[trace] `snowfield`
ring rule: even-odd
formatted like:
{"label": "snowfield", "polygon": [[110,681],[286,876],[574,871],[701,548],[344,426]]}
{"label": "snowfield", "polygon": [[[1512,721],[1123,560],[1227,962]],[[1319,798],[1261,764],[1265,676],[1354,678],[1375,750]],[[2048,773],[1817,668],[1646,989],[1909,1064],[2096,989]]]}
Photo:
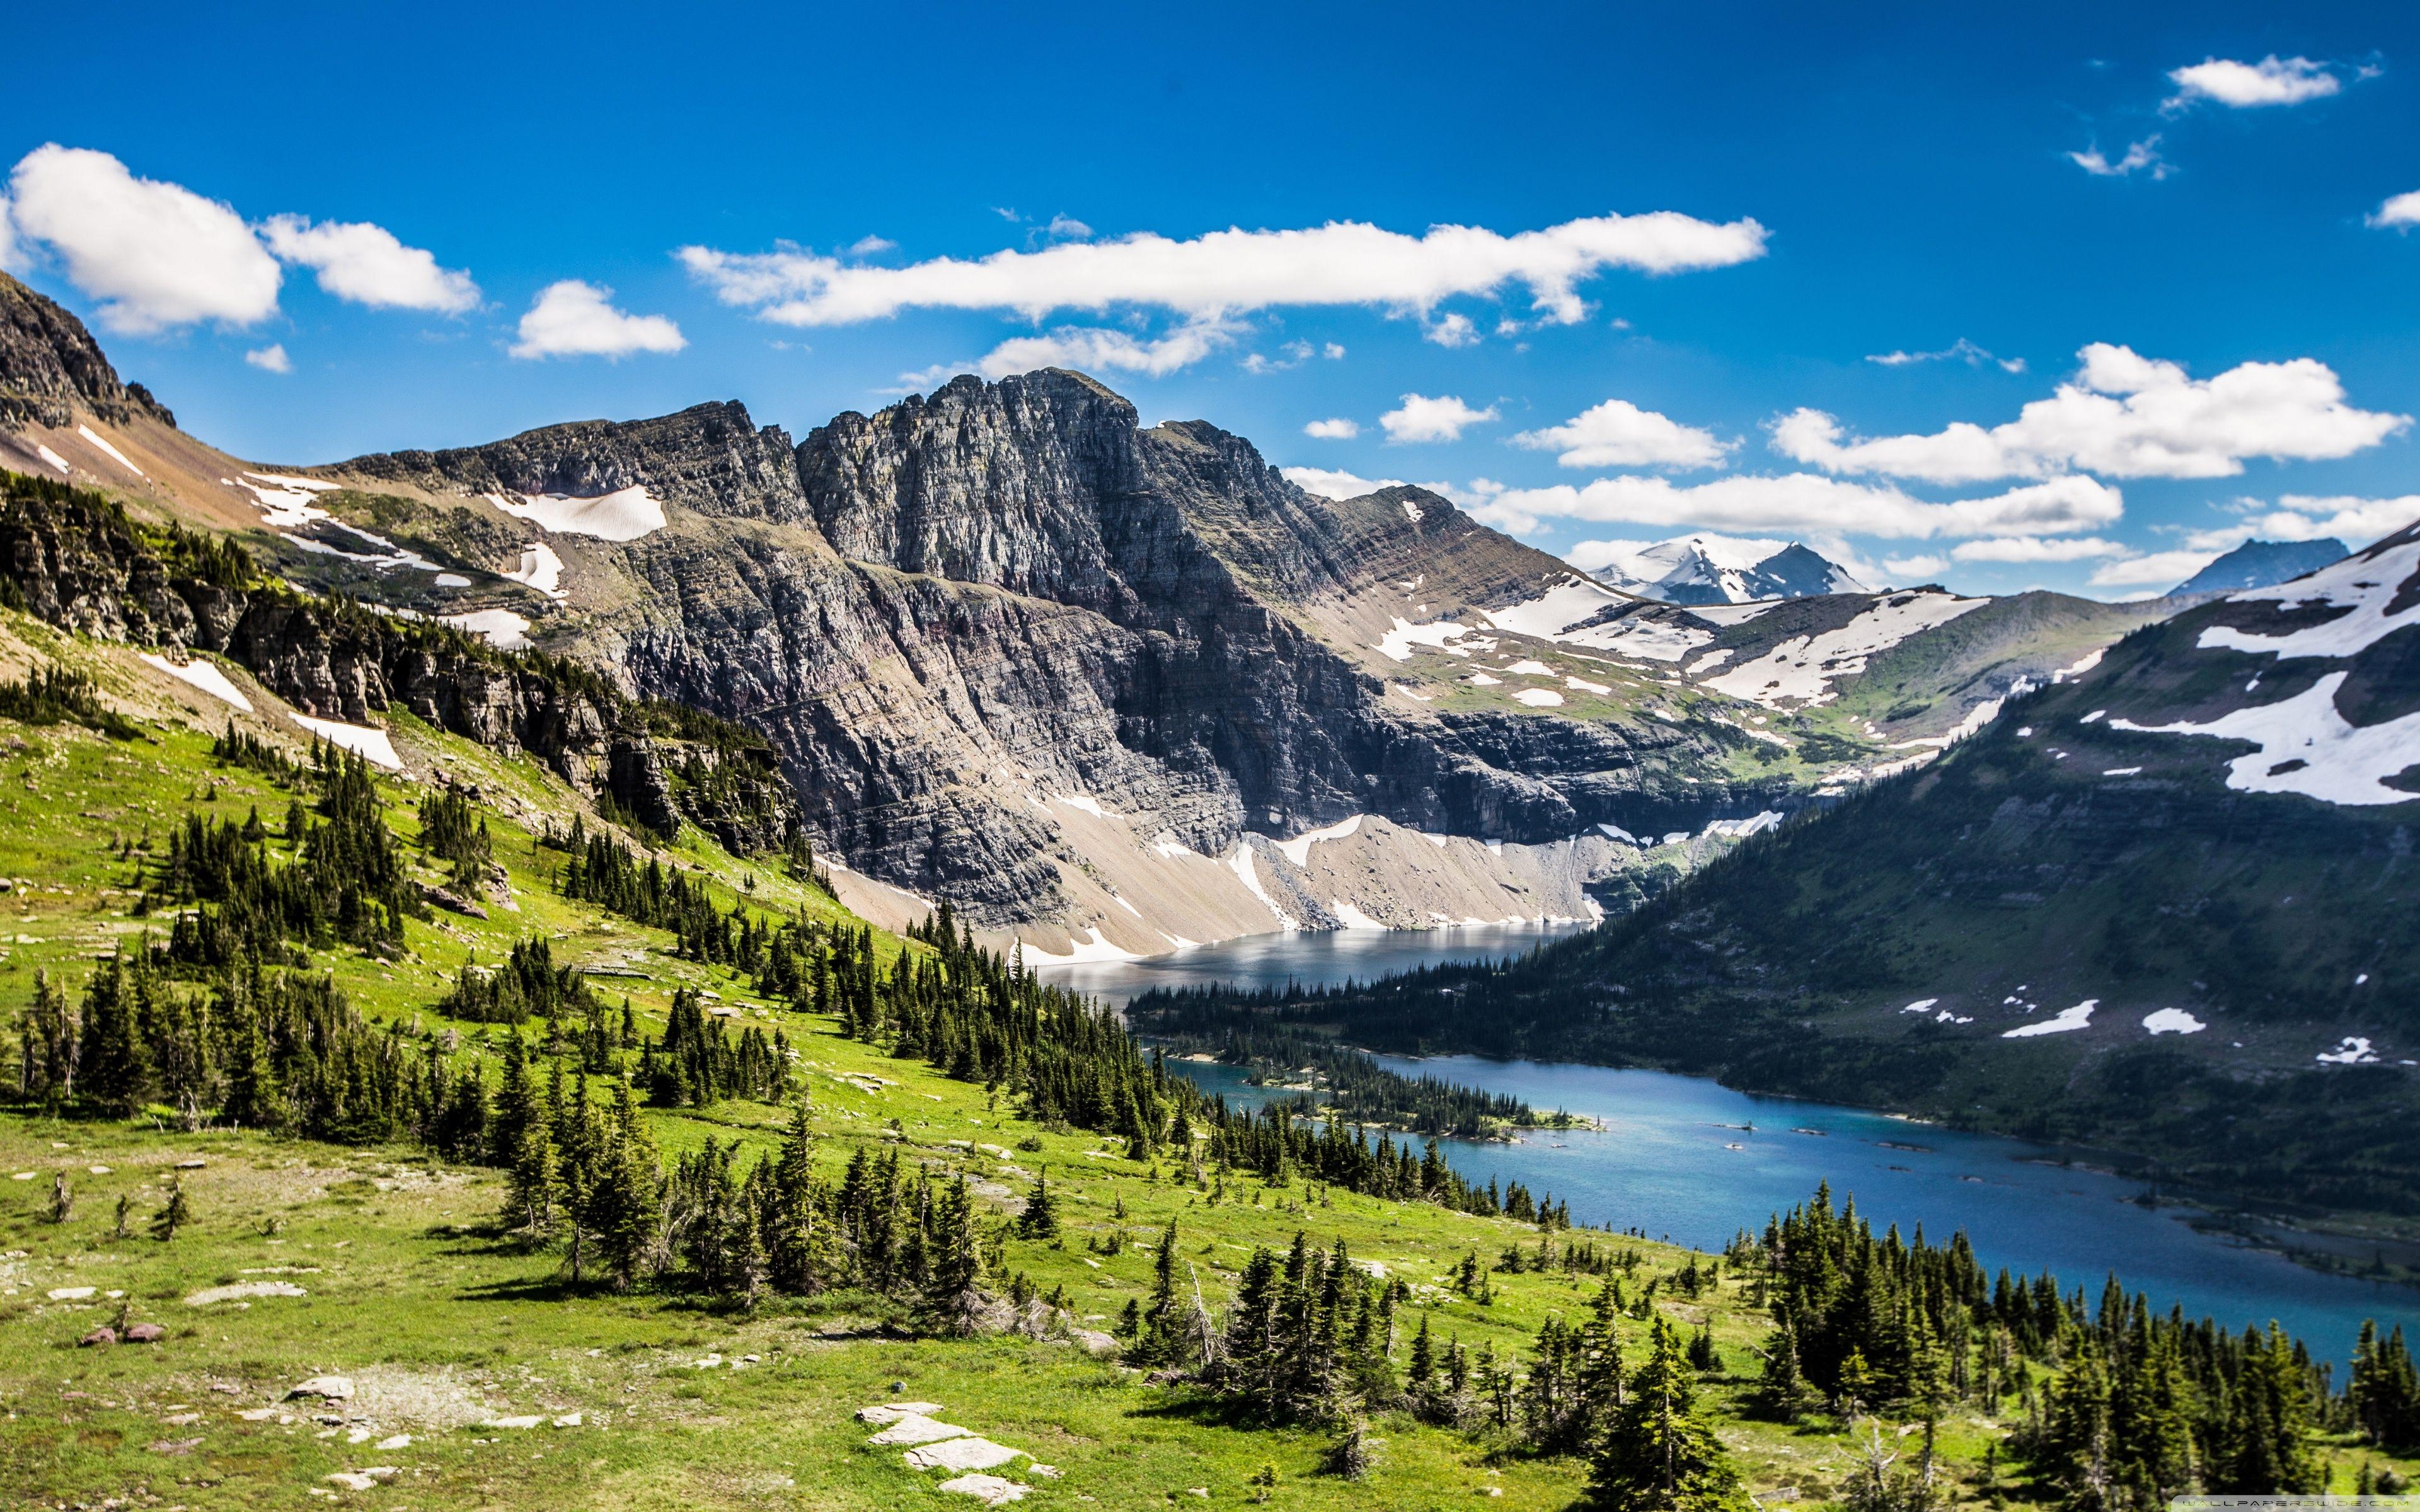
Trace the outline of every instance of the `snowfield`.
{"label": "snowfield", "polygon": [[2304,656],[2342,657],[2354,656],[2397,629],[2420,622],[2420,594],[2403,597],[2402,591],[2420,570],[2420,538],[2368,555],[2354,555],[2289,583],[2229,594],[2233,603],[2274,602],[2281,611],[2310,607],[2335,607],[2350,611],[2325,623],[2273,636],[2225,626],[2209,626],[2196,642],[2200,649],[2226,649],[2287,657]]}
{"label": "snowfield", "polygon": [[1909,593],[1880,599],[1841,628],[1819,635],[1790,637],[1762,656],[1706,681],[1705,686],[1769,708],[1826,703],[1836,696],[1829,686],[1833,679],[1863,672],[1869,656],[1885,651],[1916,634],[1944,625],[1990,602],[1984,598],[1962,599],[1946,594]]}
{"label": "snowfield", "polygon": [[526,648],[531,644],[527,632],[531,623],[524,617],[508,609],[489,609],[460,614],[440,616],[442,622],[481,637],[499,650],[518,650]]}
{"label": "snowfield", "polygon": [[376,764],[394,770],[402,770],[403,764],[386,730],[294,714],[295,722],[341,748],[352,752]]}
{"label": "snowfield", "polygon": [[663,507],[641,484],[598,496],[484,494],[483,498],[501,511],[558,533],[586,535],[610,541],[628,542],[664,528],[668,520]]}
{"label": "snowfield", "polygon": [[2092,1014],[2098,1006],[2098,999],[2086,999],[2081,1003],[2062,1011],[2052,1019],[2024,1025],[2004,1032],[2001,1037],[2005,1039],[2030,1038],[2086,1029],[2089,1026]]}
{"label": "snowfield", "polygon": [[2420,712],[2368,726],[2350,726],[2336,709],[2335,696],[2350,674],[2340,671],[2327,674],[2300,695],[2277,702],[2239,709],[2207,723],[2180,722],[2148,727],[2118,717],[2107,721],[2115,729],[2242,740],[2260,748],[2229,763],[2228,786],[2241,791],[2298,794],[2337,805],[2357,806],[2410,802],[2415,794],[2385,786],[2383,780],[2420,762]]}
{"label": "snowfield", "polygon": [[140,659],[148,665],[246,713],[253,712],[254,706],[249,699],[215,663],[198,658],[181,666],[167,661],[163,656],[151,653],[143,653]]}

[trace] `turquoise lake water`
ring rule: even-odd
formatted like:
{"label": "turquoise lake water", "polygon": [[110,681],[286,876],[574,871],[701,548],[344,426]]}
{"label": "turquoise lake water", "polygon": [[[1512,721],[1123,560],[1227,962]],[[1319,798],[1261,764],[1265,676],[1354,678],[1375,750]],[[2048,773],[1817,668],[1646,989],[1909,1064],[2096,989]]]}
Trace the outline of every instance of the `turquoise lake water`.
{"label": "turquoise lake water", "polygon": [[[1449,1161],[1468,1179],[1517,1181],[1568,1202],[1575,1222],[1643,1231],[1711,1251],[1830,1182],[1837,1200],[1852,1195],[1878,1230],[1893,1222],[1938,1241],[1962,1227],[1987,1270],[2050,1271],[2096,1298],[2109,1270],[2164,1311],[2173,1302],[2235,1328],[2274,1319],[2304,1338],[2319,1359],[2346,1360],[2364,1318],[2420,1326],[2420,1291],[2314,1270],[2271,1250],[2193,1227],[2198,1209],[2144,1205],[2145,1187],[2122,1177],[2062,1165],[2062,1152],[2011,1139],[1950,1132],[1854,1108],[1741,1093],[1701,1078],[1580,1065],[1378,1057],[1388,1067],[1514,1094],[1543,1112],[1558,1108],[1604,1120],[1603,1132],[1537,1132],[1516,1145],[1448,1141]],[[1504,956],[1560,932],[1533,929],[1270,935],[1141,962],[1053,969],[1047,975],[1119,1003],[1152,986],[1222,981],[1247,986],[1331,983],[1435,961]],[[1187,1063],[1180,1068],[1208,1088],[1254,1103],[1262,1095],[1231,1068]]]}

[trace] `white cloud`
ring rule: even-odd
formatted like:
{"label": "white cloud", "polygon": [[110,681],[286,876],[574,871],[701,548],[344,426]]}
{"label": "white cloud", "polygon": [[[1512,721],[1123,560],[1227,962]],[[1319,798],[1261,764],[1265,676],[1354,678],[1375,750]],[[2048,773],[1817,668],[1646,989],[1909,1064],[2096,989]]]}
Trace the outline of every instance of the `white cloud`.
{"label": "white cloud", "polygon": [[1670,528],[1701,528],[1729,532],[1916,538],[2063,533],[2103,527],[2123,517],[2122,495],[2096,480],[2072,474],[1981,499],[1937,502],[1917,500],[1888,485],[1868,485],[1802,472],[1729,477],[1683,487],[1666,478],[1628,475],[1599,479],[1586,485],[1503,490],[1474,511],[1479,517],[1508,531],[1528,532],[1548,517]]}
{"label": "white cloud", "polygon": [[2405,229],[2420,223],[2420,191],[2412,191],[2392,196],[2384,201],[2378,210],[2367,217],[2367,224],[2373,227]]}
{"label": "white cloud", "polygon": [[2052,563],[2128,555],[2129,548],[2096,536],[2070,537],[2005,536],[1962,542],[1951,550],[1950,557],[1961,563]]}
{"label": "white cloud", "polygon": [[2420,519],[2420,494],[2384,499],[2288,495],[2279,499],[2277,507],[2248,521],[2240,539],[2257,536],[2273,539],[2304,540],[2334,537],[2357,550]]}
{"label": "white cloud", "polygon": [[282,344],[272,344],[265,347],[245,351],[243,360],[249,364],[266,371],[277,374],[289,374],[293,370],[291,362]]}
{"label": "white cloud", "polygon": [[2208,380],[2193,380],[2180,364],[2147,359],[2123,347],[2096,343],[2081,349],[2081,372],[2048,398],[2024,405],[2018,420],[1989,429],[1962,421],[1933,434],[1845,440],[1835,418],[1805,408],[1775,422],[1772,444],[1782,455],[1835,472],[1887,474],[1947,484],[2053,475],[2071,467],[2117,477],[2209,478],[2241,474],[2244,458],[2336,459],[2378,443],[2410,425],[2409,417],[2348,407],[2336,374],[2314,359],[2242,363]]}
{"label": "white cloud", "polygon": [[1347,471],[1309,467],[1288,467],[1280,470],[1280,474],[1309,493],[1331,500],[1342,501],[1364,496],[1383,488],[1403,486],[1403,479],[1368,479]]}
{"label": "white cloud", "polygon": [[2219,552],[2178,548],[2105,563],[2092,574],[2089,584],[2100,587],[2156,587],[2164,590],[2185,581],[2214,561]]}
{"label": "white cloud", "polygon": [[848,255],[860,257],[869,256],[896,250],[897,242],[880,236],[868,234],[849,245],[845,250]]}
{"label": "white cloud", "polygon": [[17,163],[10,179],[11,221],[21,243],[39,243],[57,257],[69,281],[100,302],[99,319],[112,331],[142,335],[207,321],[240,328],[275,312],[282,271],[233,208],[174,184],[137,177],[109,153],[49,145],[37,148]]}
{"label": "white cloud", "polygon": [[2082,150],[2068,152],[2068,158],[2089,174],[2096,177],[2125,177],[2146,170],[2154,180],[2163,179],[2175,170],[2157,152],[2162,136],[2155,132],[2145,140],[2130,144],[2123,155],[2114,162],[2105,156],[2096,145]]}
{"label": "white cloud", "polygon": [[1304,434],[1313,439],[1327,440],[1352,440],[1358,436],[1361,427],[1349,418],[1336,417],[1311,422],[1303,427]]}
{"label": "white cloud", "polygon": [[1008,339],[983,359],[979,368],[986,378],[997,378],[1050,366],[1125,371],[1157,378],[1190,364],[1232,342],[1240,327],[1219,319],[1189,322],[1156,339],[1144,339],[1115,329],[1063,327],[1042,334]]}
{"label": "white cloud", "polygon": [[365,223],[326,223],[315,224],[299,215],[279,215],[259,228],[271,253],[283,260],[315,269],[320,287],[336,297],[372,307],[401,308],[456,314],[476,307],[480,292],[467,272],[442,269],[431,252],[405,245],[381,226]]}
{"label": "white cloud", "polygon": [[1961,337],[1949,347],[1939,350],[1918,351],[1896,350],[1886,353],[1868,355],[1865,360],[1871,363],[1894,367],[1945,361],[1961,361],[1971,366],[1978,366],[1990,363],[2012,374],[2022,374],[2027,365],[2023,358],[2000,359],[1969,339]]}
{"label": "white cloud", "polygon": [[1046,235],[1055,239],[1089,239],[1093,234],[1093,227],[1079,220],[1063,214],[1055,214],[1044,228]]}
{"label": "white cloud", "polygon": [[1605,401],[1559,425],[1521,433],[1512,438],[1514,444],[1535,450],[1556,451],[1559,465],[1572,468],[1633,467],[1706,468],[1722,466],[1730,446],[1703,429],[1682,424],[1618,398]]}
{"label": "white cloud", "polygon": [[1625,560],[1655,543],[1642,540],[1584,540],[1575,544],[1564,554],[1564,559],[1575,567],[1585,572],[1593,572],[1613,563]]}
{"label": "white cloud", "polygon": [[1323,349],[1323,356],[1329,360],[1342,360],[1346,354],[1346,348],[1341,344],[1333,342],[1325,343]]}
{"label": "white cloud", "polygon": [[1882,564],[1885,576],[1891,582],[1902,584],[1935,578],[1949,564],[1947,559],[1933,553],[1885,559]]}
{"label": "white cloud", "polygon": [[899,268],[855,266],[799,249],[740,255],[695,245],[679,250],[681,261],[722,300],[779,323],[805,326],[853,324],[917,309],[1005,310],[1037,320],[1055,310],[1134,305],[1200,319],[1281,306],[1363,305],[1424,316],[1446,299],[1523,285],[1544,318],[1570,324],[1585,313],[1576,285],[1608,268],[1667,273],[1731,266],[1762,255],[1767,232],[1752,219],[1718,224],[1669,211],[1584,219],[1508,237],[1479,227],[1437,226],[1418,238],[1350,221],[1283,231],[1228,229],[1180,241],[1146,232],[1107,241],[1061,243],[1034,251],[1005,250],[979,259],[938,258]]}
{"label": "white cloud", "polygon": [[8,202],[5,194],[0,194],[0,270],[19,270],[24,266],[24,254],[17,245]]}
{"label": "white cloud", "polygon": [[2302,56],[2281,59],[2273,54],[2256,64],[2211,57],[2201,63],[2173,69],[2168,76],[2180,92],[2164,103],[2163,109],[2173,113],[2203,99],[2237,109],[2297,104],[2340,93],[2342,82],[2322,64]]}
{"label": "white cloud", "polygon": [[1475,424],[1496,421],[1498,414],[1494,407],[1475,410],[1457,396],[1428,397],[1416,393],[1404,393],[1400,408],[1381,415],[1380,423],[1390,442],[1404,443],[1452,441],[1459,440],[1463,430]]}
{"label": "white cloud", "polygon": [[677,352],[687,345],[675,321],[660,316],[632,316],[611,305],[612,289],[577,280],[563,280],[546,287],[518,323],[519,341],[510,349],[512,356],[527,359],[592,355],[617,359],[634,352]]}
{"label": "white cloud", "polygon": [[1450,349],[1476,345],[1481,339],[1474,324],[1466,315],[1457,312],[1448,314],[1427,325],[1423,332],[1423,339]]}

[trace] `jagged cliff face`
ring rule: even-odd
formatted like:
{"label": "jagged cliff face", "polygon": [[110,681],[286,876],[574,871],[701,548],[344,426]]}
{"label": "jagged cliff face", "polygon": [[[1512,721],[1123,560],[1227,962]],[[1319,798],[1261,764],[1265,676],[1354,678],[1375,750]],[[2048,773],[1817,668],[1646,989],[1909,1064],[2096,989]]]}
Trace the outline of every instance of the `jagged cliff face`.
{"label": "jagged cliff face", "polygon": [[488,445],[434,452],[411,451],[358,457],[325,471],[371,482],[409,486],[435,493],[533,495],[594,498],[644,486],[656,499],[707,516],[797,521],[807,517],[787,436],[778,427],[757,428],[741,404],[725,402],[700,405],[665,417],[628,423],[591,421],[549,426]]}
{"label": "jagged cliff face", "polygon": [[[1764,795],[1716,781],[1672,802],[1658,773],[1706,762],[1708,743],[1672,726],[1426,709],[1389,691],[1349,644],[1373,623],[1361,598],[1400,568],[1451,603],[1512,603],[1565,570],[1417,489],[1336,505],[1288,485],[1243,440],[1200,422],[1140,429],[1132,405],[1082,375],[1047,370],[988,385],[970,377],[872,416],[843,414],[795,449],[736,405],[701,407],[657,421],[554,426],[484,447],[358,458],[319,474],[442,501],[546,494],[588,498],[637,487],[667,506],[667,524],[623,543],[546,534],[581,584],[555,640],[611,667],[630,688],[741,720],[772,738],[822,841],[861,872],[959,905],[995,927],[1057,919],[1078,936],[1095,923],[1134,949],[1295,921],[1335,923],[1334,899],[1269,903],[1266,887],[1294,886],[1289,861],[1268,856],[1248,884],[1234,860],[1248,833],[1283,836],[1370,813],[1414,830],[1559,843],[1599,820],[1697,825]],[[1204,917],[1138,933],[1131,891],[1220,893]],[[1485,918],[1581,911],[1586,901],[1566,887],[1550,910],[1510,902]],[[1207,856],[1223,868],[1216,877],[1186,871]]]}
{"label": "jagged cliff face", "polygon": [[[1580,913],[1587,885],[1620,900],[1686,862],[1709,824],[1794,806],[1853,756],[1934,731],[1892,725],[1925,687],[1867,716],[1716,687],[1735,665],[1766,656],[1796,671],[1827,625],[1706,623],[1615,594],[1416,487],[1332,501],[1291,486],[1245,440],[1200,421],[1140,428],[1132,405],[1084,376],[1051,369],[988,384],[969,377],[872,415],[844,414],[793,443],[735,404],[707,404],[653,420],[557,424],[482,446],[259,470],[185,437],[113,374],[72,316],[12,284],[0,288],[10,418],[0,424],[0,464],[110,487],[132,504],[242,533],[287,576],[582,659],[633,693],[695,705],[764,733],[799,795],[802,821],[858,874],[938,898],[1052,950],[1074,940],[1142,952],[1292,923],[1419,922]],[[140,622],[141,590],[100,594],[127,623],[105,632],[229,650],[304,704],[358,717],[391,701],[543,752],[567,737],[535,734],[465,668],[436,677],[251,605],[231,624]],[[662,764],[572,736],[602,782],[644,812]],[[1842,603],[1837,614],[1931,623],[1915,609]],[[1447,836],[1529,848],[1516,865],[1504,849],[1443,852]],[[1930,660],[1900,682],[1943,683]]]}
{"label": "jagged cliff face", "polygon": [[7,274],[0,271],[0,424],[65,425],[78,406],[115,423],[138,412],[173,427],[173,416],[139,384],[125,384],[80,320]]}

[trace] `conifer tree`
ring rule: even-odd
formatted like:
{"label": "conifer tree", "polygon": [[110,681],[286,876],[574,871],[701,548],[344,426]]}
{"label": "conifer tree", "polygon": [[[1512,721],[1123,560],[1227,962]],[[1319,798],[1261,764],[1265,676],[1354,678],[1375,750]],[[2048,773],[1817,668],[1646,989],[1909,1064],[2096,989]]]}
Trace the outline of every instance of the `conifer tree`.
{"label": "conifer tree", "polygon": [[1596,1504],[1627,1512],[1737,1512],[1747,1504],[1737,1476],[1718,1441],[1697,1412],[1692,1381],[1679,1332],[1660,1317],[1654,1322],[1649,1357],[1628,1382],[1623,1402],[1593,1457],[1590,1494]]}
{"label": "conifer tree", "polygon": [[167,1201],[150,1221],[154,1238],[163,1242],[173,1242],[178,1231],[189,1224],[192,1218],[191,1206],[179,1178],[172,1176],[169,1180]]}
{"label": "conifer tree", "polygon": [[1026,1207],[1017,1218],[1016,1232],[1023,1239],[1044,1241],[1056,1238],[1060,1230],[1055,1198],[1048,1189],[1047,1167],[1038,1177],[1028,1197]]}

